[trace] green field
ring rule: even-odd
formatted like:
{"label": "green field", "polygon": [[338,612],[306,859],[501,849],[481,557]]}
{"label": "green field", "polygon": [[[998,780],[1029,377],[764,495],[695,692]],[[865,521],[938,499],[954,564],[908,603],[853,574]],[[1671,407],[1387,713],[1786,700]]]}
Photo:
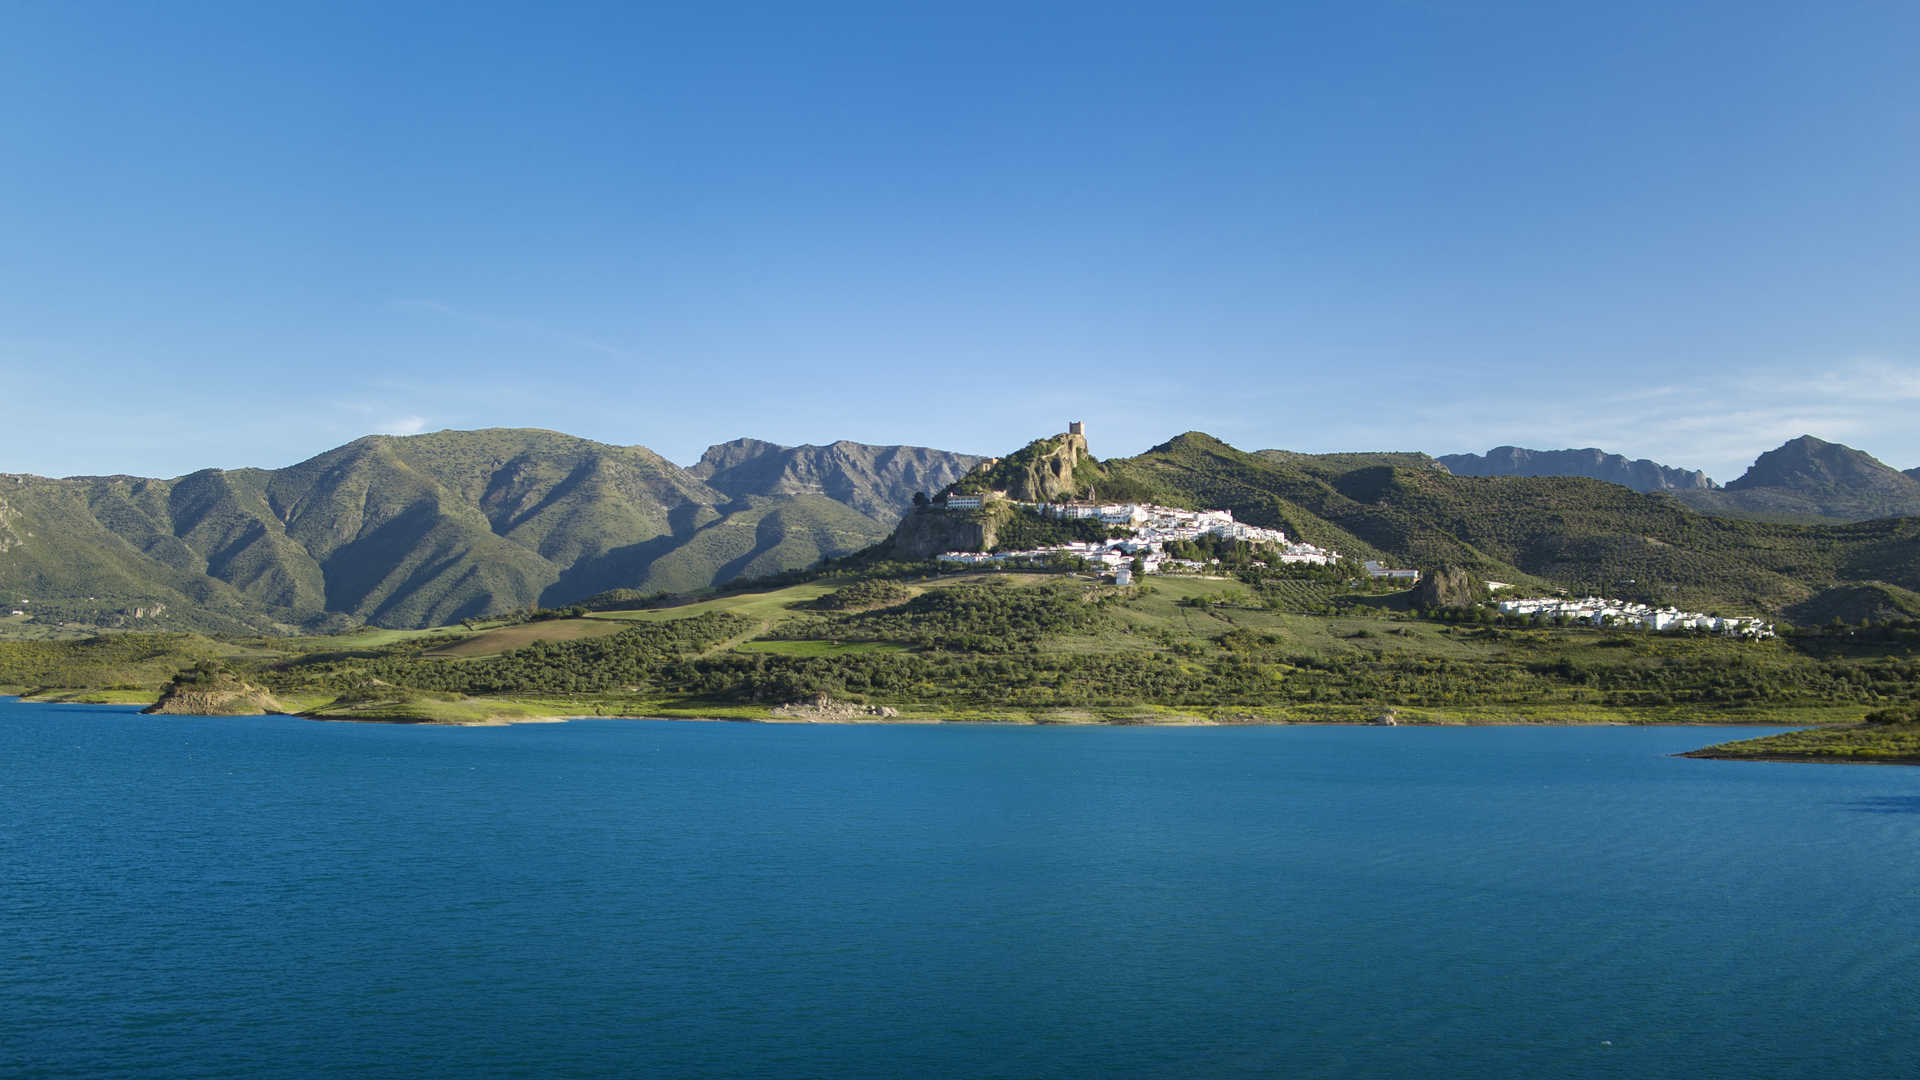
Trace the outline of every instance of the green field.
{"label": "green field", "polygon": [[734,614],[762,621],[776,621],[788,617],[798,605],[815,600],[833,590],[833,585],[820,583],[808,583],[762,592],[739,592],[677,606],[589,613],[588,618],[623,621],[663,621],[683,618],[706,613]]}
{"label": "green field", "polygon": [[538,641],[560,642],[619,633],[625,626],[608,619],[578,618],[545,620],[514,625],[463,636],[430,650],[423,655],[442,657],[473,657],[495,655],[526,646]]}

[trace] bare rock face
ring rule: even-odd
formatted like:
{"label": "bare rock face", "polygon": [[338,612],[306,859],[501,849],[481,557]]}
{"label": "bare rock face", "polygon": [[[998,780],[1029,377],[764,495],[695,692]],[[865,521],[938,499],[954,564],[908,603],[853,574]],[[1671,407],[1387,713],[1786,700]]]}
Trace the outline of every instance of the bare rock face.
{"label": "bare rock face", "polygon": [[908,514],[897,527],[892,539],[894,557],[905,560],[926,559],[947,551],[985,551],[991,549],[996,537],[996,515],[990,512],[949,511],[939,507],[922,507]]}
{"label": "bare rock face", "polygon": [[1443,566],[1424,575],[1411,594],[1412,603],[1420,609],[1470,607],[1486,600],[1489,595],[1489,589],[1484,581],[1465,569],[1455,566]]}

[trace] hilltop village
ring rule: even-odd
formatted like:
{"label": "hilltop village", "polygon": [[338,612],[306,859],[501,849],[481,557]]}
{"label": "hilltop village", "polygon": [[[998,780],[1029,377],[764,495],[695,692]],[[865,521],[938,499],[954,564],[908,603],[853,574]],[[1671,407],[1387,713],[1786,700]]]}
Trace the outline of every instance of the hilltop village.
{"label": "hilltop village", "polygon": [[[1044,503],[1008,500],[1015,511],[1055,520],[1092,520],[1110,527],[1113,535],[1102,541],[1078,541],[1004,552],[947,551],[934,556],[939,562],[964,566],[1045,564],[1077,560],[1091,570],[1113,573],[1118,584],[1129,584],[1134,570],[1147,574],[1179,570],[1207,570],[1208,563],[1168,556],[1165,545],[1209,538],[1250,543],[1261,549],[1268,558],[1283,564],[1331,565],[1341,558],[1337,552],[1290,540],[1283,531],[1235,522],[1231,510],[1188,510],[1145,503],[1096,504],[1084,502]],[[979,510],[996,495],[949,495],[945,503],[947,510]]]}

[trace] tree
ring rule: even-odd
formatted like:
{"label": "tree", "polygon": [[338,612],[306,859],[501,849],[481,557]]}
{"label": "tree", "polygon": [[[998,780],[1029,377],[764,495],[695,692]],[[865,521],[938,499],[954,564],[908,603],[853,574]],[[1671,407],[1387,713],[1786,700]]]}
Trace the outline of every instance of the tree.
{"label": "tree", "polygon": [[925,507],[931,504],[931,500],[927,492],[923,491],[916,491],[913,496],[912,502],[915,507]]}

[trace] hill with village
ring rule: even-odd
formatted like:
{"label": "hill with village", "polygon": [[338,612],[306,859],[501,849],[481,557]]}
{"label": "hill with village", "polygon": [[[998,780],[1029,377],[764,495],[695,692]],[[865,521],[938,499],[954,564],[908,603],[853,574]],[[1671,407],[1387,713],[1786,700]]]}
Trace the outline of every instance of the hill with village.
{"label": "hill with village", "polygon": [[1822,594],[1869,582],[1907,590],[1920,588],[1920,518],[1883,518],[1852,522],[1779,522],[1703,514],[1665,493],[1642,493],[1610,482],[1568,477],[1459,478],[1418,455],[1317,455],[1240,451],[1202,433],[1186,433],[1133,458],[1099,461],[1088,451],[1083,428],[1042,440],[980,466],[908,516],[888,544],[894,558],[943,558],[969,565],[1078,557],[1111,563],[1117,555],[1155,565],[1168,558],[1165,540],[1257,541],[1272,563],[1343,562],[1412,582],[1421,570],[1449,566],[1533,592],[1611,598],[1656,610],[1686,609],[1756,617],[1817,610]]}

